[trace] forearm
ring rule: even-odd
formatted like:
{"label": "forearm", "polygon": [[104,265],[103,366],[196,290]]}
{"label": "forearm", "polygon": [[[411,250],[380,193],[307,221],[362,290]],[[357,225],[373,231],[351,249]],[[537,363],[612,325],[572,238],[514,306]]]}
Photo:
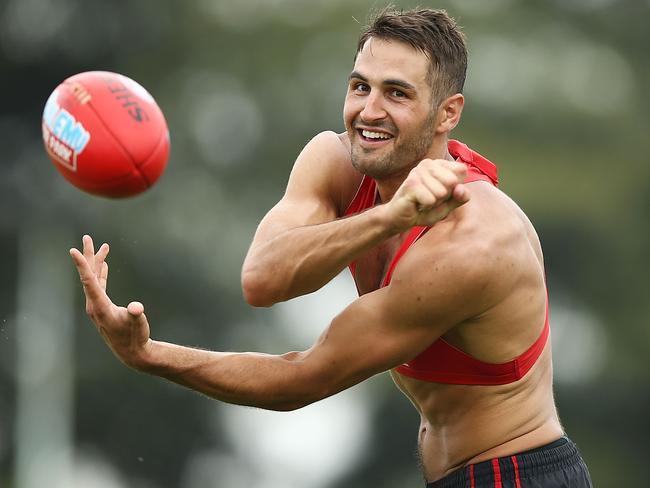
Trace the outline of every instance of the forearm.
{"label": "forearm", "polygon": [[321,224],[297,227],[283,232],[273,238],[259,244],[254,244],[249,251],[242,272],[242,285],[247,301],[255,306],[266,306],[314,291],[322,287],[359,256],[396,233],[385,213],[384,206],[377,206],[363,213],[350,217]]}
{"label": "forearm", "polygon": [[224,402],[275,410],[292,410],[306,405],[322,398],[325,394],[317,390],[317,382],[306,381],[305,370],[300,361],[301,353],[294,352],[279,356],[257,353],[229,353],[201,350],[158,341],[150,341],[147,347],[146,359],[134,367],[141,371],[161,377]]}

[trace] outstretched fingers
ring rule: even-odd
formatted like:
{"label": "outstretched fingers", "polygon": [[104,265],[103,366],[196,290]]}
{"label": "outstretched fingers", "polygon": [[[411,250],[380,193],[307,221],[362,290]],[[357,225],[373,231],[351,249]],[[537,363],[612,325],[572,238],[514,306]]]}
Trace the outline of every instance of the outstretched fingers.
{"label": "outstretched fingers", "polygon": [[103,291],[100,286],[96,276],[86,258],[79,250],[73,248],[69,250],[71,256],[79,274],[80,280],[83,286],[87,299],[95,301],[102,299]]}
{"label": "outstretched fingers", "polygon": [[109,268],[108,267],[108,263],[104,262],[103,262],[99,278],[99,282],[100,286],[105,293],[106,291],[108,272]]}
{"label": "outstretched fingers", "polygon": [[92,238],[88,235],[84,235],[82,238],[82,242],[83,248],[82,246],[83,255],[90,264],[92,269],[94,270],[94,259],[95,255],[94,250],[94,244]]}
{"label": "outstretched fingers", "polygon": [[70,249],[70,255],[78,271],[86,299],[86,311],[96,328],[113,352],[126,364],[135,368],[139,368],[146,364],[144,360],[146,347],[150,339],[150,329],[144,311],[144,306],[139,302],[131,302],[126,308],[114,305],[106,293],[106,286],[108,275],[108,266],[106,259],[109,249],[108,244],[103,244],[95,254],[92,239],[86,234],[83,238],[83,247],[81,251],[74,248]]}
{"label": "outstretched fingers", "polygon": [[106,258],[109,252],[109,248],[108,244],[104,243],[100,247],[94,257],[94,271],[97,277],[100,282],[102,281],[102,274],[105,272]]}
{"label": "outstretched fingers", "polygon": [[106,262],[102,259],[100,273],[95,273],[95,257],[92,240],[89,236],[84,236],[83,241],[83,254],[78,250],[74,248],[70,249],[70,255],[77,269],[84,291],[87,301],[87,308],[94,310],[102,309],[104,307],[110,306],[111,302],[105,292],[106,280],[108,271]]}

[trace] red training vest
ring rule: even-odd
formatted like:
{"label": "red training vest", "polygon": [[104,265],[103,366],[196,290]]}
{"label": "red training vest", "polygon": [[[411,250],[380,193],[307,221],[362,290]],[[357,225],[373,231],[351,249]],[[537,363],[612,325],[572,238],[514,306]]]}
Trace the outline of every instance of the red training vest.
{"label": "red training vest", "polygon": [[[547,298],[545,324],[539,338],[523,353],[517,357],[504,363],[489,363],[478,360],[445,341],[441,336],[425,350],[412,360],[394,369],[401,374],[424,381],[453,384],[482,385],[495,385],[511,383],[521,379],[533,366],[546,345],[550,330],[548,315],[548,300]],[[448,150],[453,158],[467,165],[468,172],[465,183],[482,180],[497,186],[498,179],[496,166],[461,142],[454,140],[448,140]],[[376,183],[372,178],[364,176],[356,194],[344,215],[354,214],[374,206],[376,201]],[[399,261],[413,243],[431,228],[429,227],[413,227],[393,258],[381,286],[387,286],[390,282],[393,272]],[[356,267],[354,262],[348,265],[354,277]]]}

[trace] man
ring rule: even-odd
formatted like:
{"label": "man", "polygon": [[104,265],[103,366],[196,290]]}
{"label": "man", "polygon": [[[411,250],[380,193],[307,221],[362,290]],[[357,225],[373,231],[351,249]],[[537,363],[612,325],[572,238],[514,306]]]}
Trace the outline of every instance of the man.
{"label": "man", "polygon": [[85,235],[83,253],[71,249],[87,298],[87,311],[112,351],[128,366],[163,377],[225,402],[282,410],[296,409],[326,397],[386,370],[421,415],[419,446],[427,487],[591,487],[588,471],[574,444],[565,437],[554,406],[547,298],[540,244],[531,223],[513,201],[497,189],[496,167],[466,146],[447,137],[461,117],[467,54],[462,33],[444,11],[428,10],[401,12],[384,10],[360,38],[344,106],[345,134],[323,132],[307,144],[295,163],[285,195],[260,223],[242,270],[244,296],[254,306],[268,306],[318,289],[350,264],[360,297],[336,317],[311,349],[277,356],[251,353],[227,353],[198,350],[152,340],[142,304],[133,301],[127,308],[114,306],[105,294],[108,246],[104,243],[95,255],[91,238]]}

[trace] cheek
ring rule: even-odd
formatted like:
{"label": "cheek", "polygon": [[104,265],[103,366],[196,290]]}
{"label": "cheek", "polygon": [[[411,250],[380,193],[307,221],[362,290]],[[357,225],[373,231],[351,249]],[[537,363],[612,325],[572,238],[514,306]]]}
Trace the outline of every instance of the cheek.
{"label": "cheek", "polygon": [[431,121],[429,119],[428,114],[422,111],[411,109],[413,108],[405,108],[402,110],[396,110],[392,112],[391,117],[392,121],[400,131],[410,132],[415,131],[421,131],[426,126],[430,125]]}
{"label": "cheek", "polygon": [[343,117],[346,128],[350,128],[353,120],[358,112],[353,101],[352,101],[348,95],[345,100],[343,108]]}

